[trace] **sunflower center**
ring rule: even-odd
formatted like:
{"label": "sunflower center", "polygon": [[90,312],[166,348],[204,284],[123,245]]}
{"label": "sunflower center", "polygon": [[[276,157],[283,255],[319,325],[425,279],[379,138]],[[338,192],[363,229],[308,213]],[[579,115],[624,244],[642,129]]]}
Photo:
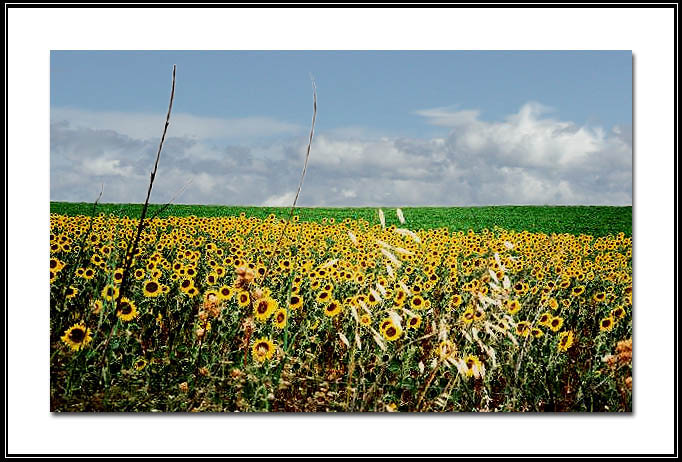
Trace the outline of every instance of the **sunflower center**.
{"label": "sunflower center", "polygon": [[69,339],[75,343],[79,343],[83,340],[85,336],[85,332],[81,329],[80,328],[76,328],[71,330],[69,334]]}
{"label": "sunflower center", "polygon": [[149,292],[156,292],[158,289],[158,285],[157,283],[152,281],[153,282],[149,282],[146,287]]}
{"label": "sunflower center", "polygon": [[395,328],[393,327],[389,327],[386,331],[387,336],[391,337],[395,335],[397,332]]}

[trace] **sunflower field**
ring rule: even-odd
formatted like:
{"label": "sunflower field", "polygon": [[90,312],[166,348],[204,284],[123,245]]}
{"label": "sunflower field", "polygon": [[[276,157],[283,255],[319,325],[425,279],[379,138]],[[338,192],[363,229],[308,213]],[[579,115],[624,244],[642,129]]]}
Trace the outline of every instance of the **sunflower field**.
{"label": "sunflower field", "polygon": [[212,217],[166,216],[147,219],[128,273],[124,275],[126,253],[138,227],[138,219],[113,215],[50,215],[50,390],[52,411],[233,412],[559,412],[632,412],[632,238],[622,232],[602,235],[513,231],[501,228],[457,231],[444,227],[410,228],[403,219],[388,225],[380,211],[380,220],[327,218],[317,221],[240,215]]}

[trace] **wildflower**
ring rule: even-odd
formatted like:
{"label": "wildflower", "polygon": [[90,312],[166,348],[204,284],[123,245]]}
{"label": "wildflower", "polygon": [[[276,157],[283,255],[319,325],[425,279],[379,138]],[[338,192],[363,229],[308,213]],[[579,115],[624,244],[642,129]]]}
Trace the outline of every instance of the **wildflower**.
{"label": "wildflower", "polygon": [[85,347],[92,339],[90,335],[90,330],[82,324],[78,323],[67,329],[61,339],[64,343],[68,345],[73,351],[77,351]]}
{"label": "wildflower", "polygon": [[161,286],[156,280],[150,280],[143,284],[143,292],[145,297],[157,297],[161,292]]}
{"label": "wildflower", "polygon": [[261,363],[272,358],[274,354],[275,348],[274,343],[270,340],[264,337],[262,337],[255,341],[252,347],[252,353],[253,357],[257,362]]}
{"label": "wildflower", "polygon": [[133,319],[137,316],[137,309],[135,303],[128,299],[124,297],[121,300],[120,305],[116,312],[117,317],[122,321],[127,322]]}
{"label": "wildflower", "polygon": [[273,323],[278,329],[282,329],[286,326],[287,320],[287,311],[283,308],[279,308],[275,313],[273,319]]}
{"label": "wildflower", "polygon": [[572,331],[564,331],[559,334],[558,351],[561,352],[567,351],[573,345],[574,341],[574,335]]}
{"label": "wildflower", "polygon": [[610,316],[605,318],[600,321],[600,331],[604,332],[605,331],[609,331],[613,328],[615,321],[613,317]]}

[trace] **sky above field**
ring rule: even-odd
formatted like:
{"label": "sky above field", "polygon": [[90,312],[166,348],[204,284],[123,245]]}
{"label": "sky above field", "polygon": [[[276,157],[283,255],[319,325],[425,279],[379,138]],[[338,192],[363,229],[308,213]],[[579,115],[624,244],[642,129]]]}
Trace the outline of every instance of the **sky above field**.
{"label": "sky above field", "polygon": [[614,205],[632,205],[632,53],[628,51],[541,52],[439,51],[180,51],[52,51],[51,56],[51,163],[50,187],[51,201],[93,201],[104,184],[102,202],[143,202],[168,106],[172,65],[177,64],[176,97],[151,201],[158,203],[214,204],[290,206],[302,171],[312,113],[311,74],[318,88],[318,115],[308,169],[298,206],[329,206]]}

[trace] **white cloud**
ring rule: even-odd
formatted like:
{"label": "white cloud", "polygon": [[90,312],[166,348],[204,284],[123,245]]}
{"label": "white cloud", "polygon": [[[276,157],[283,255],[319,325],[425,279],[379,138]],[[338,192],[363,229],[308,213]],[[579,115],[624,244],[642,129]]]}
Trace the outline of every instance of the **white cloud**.
{"label": "white cloud", "polygon": [[[546,107],[531,102],[503,120],[492,122],[481,120],[477,111],[454,111],[446,108],[426,109],[419,112],[428,122],[451,130],[448,136],[430,139],[349,136],[342,131],[318,132],[314,139],[307,173],[298,206],[408,206],[431,205],[454,206],[502,204],[557,204],[628,205],[632,203],[632,134],[630,126],[613,127],[610,131],[551,118]],[[262,141],[258,144],[179,135],[175,133],[167,139],[151,201],[166,202],[190,179],[191,183],[177,203],[288,206],[292,203],[304,160],[307,137],[305,133]],[[53,200],[91,200],[105,182],[104,202],[142,202],[159,141],[124,129],[131,121],[112,122],[113,129],[100,120],[101,128],[83,127],[68,118],[65,123],[53,118],[51,138],[51,196]]]}
{"label": "white cloud", "polygon": [[99,176],[105,176],[109,175],[118,176],[129,176],[133,174],[132,167],[120,167],[120,160],[116,159],[108,159],[104,157],[91,158],[93,159],[88,158],[83,160],[82,168],[84,173]]}
{"label": "white cloud", "polygon": [[262,206],[275,207],[290,207],[292,204],[295,197],[295,193],[291,192],[286,192],[280,195],[274,195],[269,197],[263,202]]}
{"label": "white cloud", "polygon": [[[281,121],[268,117],[251,117],[230,119],[198,116],[186,113],[176,113],[172,114],[167,136],[182,137],[193,139],[205,139],[209,138],[224,139],[242,139],[278,135],[288,135],[300,132],[303,128],[297,125]],[[68,121],[71,127],[104,130],[112,130],[120,134],[137,139],[160,139],[166,112],[162,111],[157,114],[131,113],[112,111],[92,111],[62,107],[51,108],[51,118],[52,122]]]}

